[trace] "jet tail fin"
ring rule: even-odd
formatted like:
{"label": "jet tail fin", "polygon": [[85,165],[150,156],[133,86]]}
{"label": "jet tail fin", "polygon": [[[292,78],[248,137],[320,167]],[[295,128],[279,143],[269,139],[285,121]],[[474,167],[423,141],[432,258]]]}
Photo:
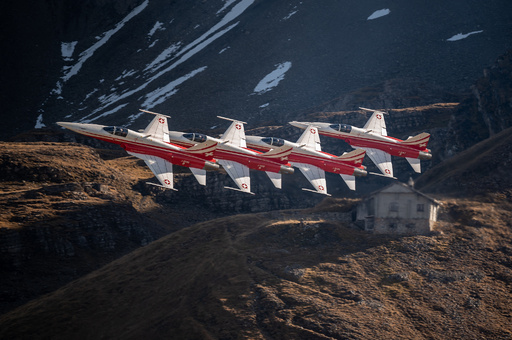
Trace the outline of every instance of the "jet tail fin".
{"label": "jet tail fin", "polygon": [[228,128],[221,138],[223,142],[228,142],[234,145],[239,147],[246,148],[245,134],[244,127],[245,122],[224,117],[220,116],[216,116],[219,118],[232,121],[232,124]]}
{"label": "jet tail fin", "polygon": [[428,133],[421,133],[415,136],[411,137],[410,137],[406,140],[401,143],[418,149],[422,149],[426,148],[430,138],[430,134]]}
{"label": "jet tail fin", "polygon": [[156,116],[153,119],[143,132],[144,135],[147,135],[164,142],[169,142],[169,132],[167,118],[171,118],[169,116],[165,115],[144,110],[140,110],[140,111],[153,114]]}
{"label": "jet tail fin", "polygon": [[350,152],[337,157],[338,160],[348,163],[355,166],[361,166],[364,157],[366,153],[367,152],[363,149],[357,149]]}
{"label": "jet tail fin", "polygon": [[315,126],[311,125],[309,125],[305,130],[298,140],[297,144],[303,145],[317,151],[321,151],[321,146],[319,137],[318,130]]}

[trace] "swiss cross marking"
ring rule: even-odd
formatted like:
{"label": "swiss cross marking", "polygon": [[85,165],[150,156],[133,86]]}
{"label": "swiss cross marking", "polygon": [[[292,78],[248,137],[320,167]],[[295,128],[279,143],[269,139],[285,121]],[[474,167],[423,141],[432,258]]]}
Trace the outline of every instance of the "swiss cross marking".
{"label": "swiss cross marking", "polygon": [[376,114],[376,118],[379,119],[383,118],[382,117],[380,114]]}
{"label": "swiss cross marking", "polygon": [[316,134],[316,129],[312,129],[314,128],[310,129],[311,134]]}
{"label": "swiss cross marking", "polygon": [[385,173],[388,174],[392,173],[391,172],[389,169],[385,169]]}
{"label": "swiss cross marking", "polygon": [[247,189],[248,187],[249,186],[245,183],[244,182],[241,186],[243,187],[241,188]]}
{"label": "swiss cross marking", "polygon": [[324,190],[324,186],[321,185],[317,188],[322,191]]}
{"label": "swiss cross marking", "polygon": [[164,182],[166,185],[170,185],[171,183],[169,179],[165,179]]}
{"label": "swiss cross marking", "polygon": [[165,119],[163,118],[159,118],[158,122],[159,120],[159,123],[164,124],[165,123]]}
{"label": "swiss cross marking", "polygon": [[190,164],[189,163],[191,162],[184,160],[181,161],[182,165]]}
{"label": "swiss cross marking", "polygon": [[235,127],[238,131],[239,130],[242,128],[242,125],[240,124],[236,124]]}

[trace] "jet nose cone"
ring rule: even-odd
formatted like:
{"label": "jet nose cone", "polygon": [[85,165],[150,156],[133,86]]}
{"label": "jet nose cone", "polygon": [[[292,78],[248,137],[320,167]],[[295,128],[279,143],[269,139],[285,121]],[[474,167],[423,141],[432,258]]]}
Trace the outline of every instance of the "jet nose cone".
{"label": "jet nose cone", "polygon": [[75,129],[81,124],[76,123],[66,122],[57,122],[58,125],[71,130]]}

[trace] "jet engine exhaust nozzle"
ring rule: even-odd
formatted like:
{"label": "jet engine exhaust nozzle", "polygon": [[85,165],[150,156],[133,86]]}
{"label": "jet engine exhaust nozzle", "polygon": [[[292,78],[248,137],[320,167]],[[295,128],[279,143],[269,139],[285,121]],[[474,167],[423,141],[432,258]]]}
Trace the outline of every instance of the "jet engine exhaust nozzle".
{"label": "jet engine exhaust nozzle", "polygon": [[354,171],[354,176],[367,176],[367,171],[363,169],[357,168],[355,168]]}
{"label": "jet engine exhaust nozzle", "polygon": [[206,160],[205,165],[203,168],[205,170],[219,170],[220,168],[221,167],[217,164]]}
{"label": "jet engine exhaust nozzle", "polygon": [[419,154],[418,158],[421,160],[428,160],[432,159],[432,154],[428,152],[420,151]]}
{"label": "jet engine exhaust nozzle", "polygon": [[279,173],[284,174],[292,174],[294,173],[294,169],[293,168],[288,166],[282,165],[280,169]]}

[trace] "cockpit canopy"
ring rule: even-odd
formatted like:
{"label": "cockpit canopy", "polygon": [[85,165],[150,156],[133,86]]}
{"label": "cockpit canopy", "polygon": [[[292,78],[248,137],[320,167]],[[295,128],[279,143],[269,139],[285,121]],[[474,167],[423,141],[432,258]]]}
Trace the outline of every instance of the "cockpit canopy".
{"label": "cockpit canopy", "polygon": [[128,129],[120,127],[112,126],[107,126],[102,129],[111,134],[112,134],[123,137],[126,137],[128,133]]}
{"label": "cockpit canopy", "polygon": [[280,147],[284,145],[285,144],[285,140],[280,138],[272,137],[266,137],[261,140],[267,144],[277,147]]}
{"label": "cockpit canopy", "polygon": [[337,131],[346,133],[350,133],[352,128],[352,126],[344,124],[333,124],[329,127]]}
{"label": "cockpit canopy", "polygon": [[207,140],[207,136],[203,134],[197,133],[186,133],[182,136],[192,141],[198,142],[201,143],[205,142]]}

